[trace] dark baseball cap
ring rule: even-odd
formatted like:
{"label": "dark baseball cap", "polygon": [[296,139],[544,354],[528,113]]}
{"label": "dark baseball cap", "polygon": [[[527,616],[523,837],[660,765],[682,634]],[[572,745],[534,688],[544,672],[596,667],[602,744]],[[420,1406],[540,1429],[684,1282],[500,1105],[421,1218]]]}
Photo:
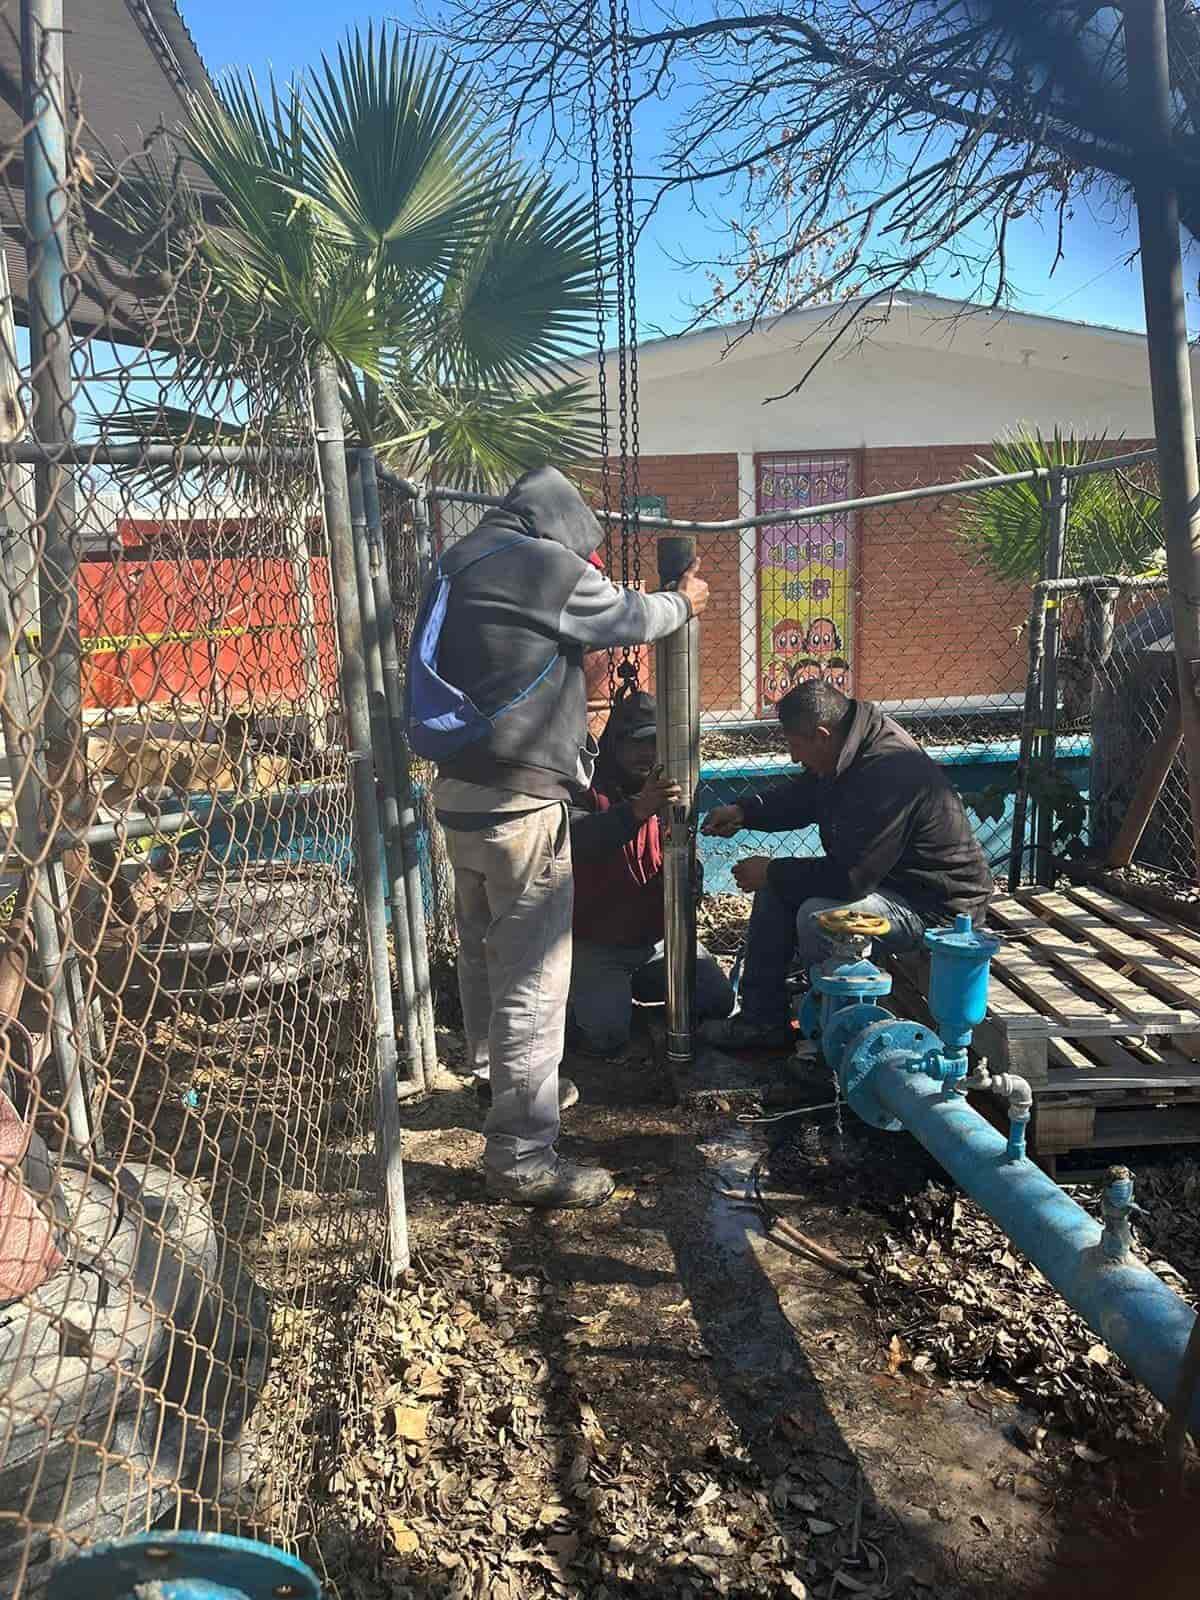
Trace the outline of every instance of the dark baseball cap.
{"label": "dark baseball cap", "polygon": [[655,737],[657,729],[656,703],[653,696],[643,691],[636,691],[615,704],[610,717],[610,730],[614,738],[648,739]]}

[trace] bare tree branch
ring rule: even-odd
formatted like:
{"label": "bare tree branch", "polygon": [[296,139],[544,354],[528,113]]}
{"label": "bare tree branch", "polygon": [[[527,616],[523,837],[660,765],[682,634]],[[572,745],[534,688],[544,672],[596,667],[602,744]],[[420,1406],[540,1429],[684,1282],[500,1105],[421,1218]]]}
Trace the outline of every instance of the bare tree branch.
{"label": "bare tree branch", "polygon": [[[919,287],[935,269],[960,273],[968,297],[1002,304],[1008,289],[1007,252],[1013,223],[1027,215],[1046,215],[1055,224],[1057,264],[1071,208],[1095,195],[1128,195],[1147,157],[1136,120],[1127,115],[1123,32],[1119,8],[1081,0],[803,0],[764,11],[723,0],[632,0],[627,42],[635,106],[666,102],[671,118],[655,149],[643,141],[638,176],[638,233],[672,196],[683,195],[705,219],[727,227],[728,246],[715,261],[685,263],[708,276],[709,288],[690,325],[749,311],[750,322],[793,304],[834,300],[854,292],[868,308],[902,285]],[[593,0],[445,0],[431,23],[481,75],[507,109],[513,138],[540,138],[554,158],[579,162],[586,149],[587,85],[601,104],[610,67],[605,17]],[[1195,0],[1168,0],[1177,118],[1169,156],[1186,227],[1200,238],[1200,14]]]}

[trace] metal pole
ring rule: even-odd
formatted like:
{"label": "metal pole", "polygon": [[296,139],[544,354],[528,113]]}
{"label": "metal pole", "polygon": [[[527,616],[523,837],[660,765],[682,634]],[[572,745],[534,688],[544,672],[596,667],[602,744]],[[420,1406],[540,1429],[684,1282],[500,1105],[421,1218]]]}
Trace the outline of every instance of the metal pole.
{"label": "metal pole", "polygon": [[14,624],[8,588],[0,573],[0,722],[10,767],[20,853],[30,881],[30,916],[34,943],[49,1009],[52,1051],[59,1075],[69,1135],[79,1150],[103,1149],[93,1135],[90,1099],[91,1085],[80,1043],[82,1018],[72,1000],[56,909],[61,899],[51,874],[62,869],[43,860],[42,813],[44,790],[31,727],[31,714],[18,651],[19,634]]}
{"label": "metal pole", "polygon": [[[667,1058],[672,1063],[685,1064],[691,1062],[696,959],[695,890],[695,807],[699,778],[699,624],[694,618],[656,645],[657,754],[666,778],[681,785],[683,800],[663,814]],[[695,557],[695,539],[687,536],[662,536],[657,547],[660,586],[665,589],[676,584]]]}
{"label": "metal pole", "polygon": [[305,517],[300,513],[287,516],[285,535],[292,578],[296,594],[301,665],[306,710],[311,722],[311,741],[314,749],[324,750],[328,745],[327,706],[321,675],[318,632],[311,576],[311,554]]}
{"label": "metal pole", "polygon": [[[673,530],[683,532],[731,532],[783,523],[828,518],[832,515],[918,501],[958,493],[973,493],[991,487],[1046,481],[1057,472],[1067,481],[1155,460],[1155,450],[1143,450],[1058,468],[1033,468],[1010,474],[997,474],[840,501],[723,520],[691,520],[638,514],[639,527],[648,531]],[[474,492],[438,489],[430,493],[430,501],[493,507],[503,504],[498,498]],[[620,521],[621,512],[597,510],[594,514],[601,520]]]}
{"label": "metal pole", "polygon": [[[64,111],[63,0],[21,0],[21,33],[25,120],[24,161],[29,327],[34,408],[32,422],[40,443],[51,449],[72,442],[75,428],[68,300],[68,231],[69,177]],[[70,783],[73,762],[81,756],[82,714],[78,609],[78,550],[75,535],[74,483],[70,472],[60,465],[40,461],[35,470],[35,492],[41,547],[39,554],[39,600],[42,652],[48,691],[44,713],[51,783]]]}
{"label": "metal pole", "polygon": [[1044,654],[1047,602],[1046,590],[1039,583],[1034,589],[1028,626],[1028,656],[1027,677],[1020,738],[1008,879],[1009,893],[1015,892],[1021,885],[1024,867],[1031,767],[1039,713],[1042,703],[1042,671]]}
{"label": "metal pole", "polygon": [[388,1261],[393,1277],[405,1272],[410,1264],[399,1116],[396,1039],[387,945],[380,824],[371,759],[371,731],[362,620],[359,610],[339,391],[336,372],[326,356],[313,363],[314,418],[338,633],[343,710],[346,721],[368,956],[374,1000],[377,1091],[377,1151],[384,1183],[389,1242]]}
{"label": "metal pole", "polygon": [[382,671],[383,688],[399,809],[399,830],[406,887],[409,937],[426,1084],[432,1083],[437,1071],[437,1049],[421,871],[420,834],[414,801],[410,759],[405,733],[403,690],[387,556],[385,552],[375,455],[365,450],[360,457],[371,578]]}
{"label": "metal pole", "polygon": [[1123,10],[1130,98],[1129,128],[1139,130],[1142,141],[1140,174],[1136,191],[1148,348],[1170,598],[1196,868],[1200,871],[1200,705],[1197,701],[1197,672],[1200,668],[1200,471],[1197,460],[1177,195],[1167,178],[1172,137],[1172,97],[1164,0],[1139,0]]}
{"label": "metal pole", "polygon": [[[75,420],[70,323],[69,214],[71,183],[65,116],[64,14],[62,0],[20,0],[23,106],[26,131],[23,140],[27,291],[33,409],[30,421],[37,445],[51,452],[74,445]],[[78,546],[73,475],[64,465],[45,460],[35,465],[34,498],[37,530],[28,541],[36,564],[41,660],[45,691],[36,701],[42,738],[31,728],[30,754],[44,765],[45,794],[76,823],[87,791],[84,765],[78,579]],[[44,933],[36,933],[45,984],[57,1011],[52,1036],[62,1082],[89,1099],[83,1042],[87,1027],[102,1044],[103,1026],[90,1024],[75,942],[70,902],[61,862],[49,860],[38,872],[35,892],[47,899],[48,913]],[[95,895],[82,884],[77,902],[84,907]],[[60,929],[52,945],[44,935],[52,919]],[[23,637],[25,618],[9,617]],[[65,952],[59,941],[63,933],[69,938]]]}
{"label": "metal pole", "polygon": [[[1039,730],[1039,768],[1044,781],[1053,775],[1056,759],[1056,736],[1058,701],[1058,652],[1060,636],[1060,601],[1052,596],[1046,601],[1044,651],[1041,687],[1041,724]],[[1068,490],[1059,471],[1051,478],[1051,490],[1044,509],[1046,533],[1042,577],[1047,582],[1061,579],[1065,554],[1068,510]],[[1037,882],[1053,886],[1055,877],[1053,862],[1053,812],[1048,795],[1044,792],[1036,806],[1034,863]]]}
{"label": "metal pole", "polygon": [[416,564],[416,588],[420,591],[432,568],[433,563],[431,530],[433,522],[429,501],[423,496],[418,495],[413,504],[413,523]]}
{"label": "metal pole", "polygon": [[348,476],[358,603],[361,615],[370,710],[371,744],[383,829],[393,945],[402,1001],[402,1024],[411,1084],[417,1089],[424,1087],[423,1056],[415,982],[402,845],[400,814],[385,697],[379,635],[372,582],[363,489],[362,454],[350,458]]}

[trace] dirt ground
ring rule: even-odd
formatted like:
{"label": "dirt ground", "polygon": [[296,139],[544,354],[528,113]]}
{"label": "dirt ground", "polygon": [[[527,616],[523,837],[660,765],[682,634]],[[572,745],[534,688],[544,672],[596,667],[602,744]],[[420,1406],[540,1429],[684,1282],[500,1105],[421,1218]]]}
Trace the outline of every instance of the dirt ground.
{"label": "dirt ground", "polygon": [[[1009,1256],[987,1220],[931,1182],[940,1176],[914,1144],[823,1113],[785,1123],[745,1123],[797,1098],[783,1062],[764,1097],[720,1096],[678,1104],[645,1043],[612,1066],[568,1058],[583,1101],[564,1121],[563,1149],[618,1174],[616,1199],[595,1212],[540,1215],[486,1203],[480,1175],[482,1108],[456,1066],[457,1038],[443,1035],[447,1070],[434,1093],[403,1108],[414,1265],[411,1282],[391,1296],[364,1287],[338,1336],[358,1342],[358,1392],[348,1397],[341,1456],[319,1496],[317,1556],[343,1596],[738,1596],[1001,1597],[1024,1595],[1044,1579],[1057,1596],[1090,1590],[1109,1544],[1158,1492],[1160,1412],[1030,1268]],[[729,1199],[754,1176],[796,1226],[857,1268],[858,1282],[780,1248],[755,1207]]]}

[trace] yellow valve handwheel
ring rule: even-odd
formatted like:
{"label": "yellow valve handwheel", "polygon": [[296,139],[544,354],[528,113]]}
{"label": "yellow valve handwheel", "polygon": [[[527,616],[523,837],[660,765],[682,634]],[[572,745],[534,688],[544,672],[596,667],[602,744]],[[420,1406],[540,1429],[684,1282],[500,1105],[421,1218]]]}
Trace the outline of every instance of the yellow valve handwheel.
{"label": "yellow valve handwheel", "polygon": [[825,932],[836,937],[865,938],[881,938],[890,931],[890,923],[886,918],[847,910],[832,909],[819,913],[816,920]]}

